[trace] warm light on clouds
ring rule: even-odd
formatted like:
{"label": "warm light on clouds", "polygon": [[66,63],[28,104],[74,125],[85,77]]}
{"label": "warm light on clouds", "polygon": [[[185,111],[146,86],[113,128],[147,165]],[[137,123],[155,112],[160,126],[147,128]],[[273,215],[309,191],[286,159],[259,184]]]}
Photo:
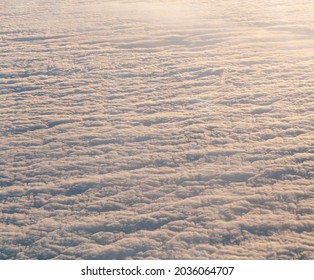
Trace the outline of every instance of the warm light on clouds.
{"label": "warm light on clouds", "polygon": [[313,154],[314,19],[312,15],[314,4],[311,0],[281,1],[264,0],[260,1],[191,1],[139,1],[11,0],[1,2],[0,27],[0,204],[0,259],[314,259]]}

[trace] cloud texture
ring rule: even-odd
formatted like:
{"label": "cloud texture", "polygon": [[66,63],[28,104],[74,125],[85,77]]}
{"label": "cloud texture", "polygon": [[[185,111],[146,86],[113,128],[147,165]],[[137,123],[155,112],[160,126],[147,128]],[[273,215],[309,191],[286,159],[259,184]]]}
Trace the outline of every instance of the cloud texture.
{"label": "cloud texture", "polygon": [[0,5],[0,258],[5,259],[314,259],[314,130],[314,35],[313,0],[279,1],[226,1],[165,1],[157,0],[145,1],[3,0]]}

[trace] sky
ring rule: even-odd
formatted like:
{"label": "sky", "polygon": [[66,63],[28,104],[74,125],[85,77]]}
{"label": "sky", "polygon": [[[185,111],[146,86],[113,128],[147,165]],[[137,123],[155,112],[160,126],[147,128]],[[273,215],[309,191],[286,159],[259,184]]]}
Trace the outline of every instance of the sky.
{"label": "sky", "polygon": [[314,121],[314,2],[310,0],[213,1],[194,0],[170,1],[106,0],[0,0],[0,251],[0,259],[314,259],[314,135],[313,131]]}

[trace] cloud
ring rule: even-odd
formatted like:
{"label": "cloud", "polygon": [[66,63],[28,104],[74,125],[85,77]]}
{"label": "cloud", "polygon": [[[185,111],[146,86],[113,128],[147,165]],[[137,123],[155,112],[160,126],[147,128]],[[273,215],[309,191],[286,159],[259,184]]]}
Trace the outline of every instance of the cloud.
{"label": "cloud", "polygon": [[285,4],[234,0],[233,5],[212,1],[169,1],[166,6],[163,1],[155,0],[146,3],[135,0],[111,2],[96,0],[92,3],[59,1],[40,3],[30,0],[28,5],[13,0],[4,4],[1,16],[0,103],[0,232],[0,259],[314,259],[313,209],[313,48],[313,3],[309,1],[295,1]]}

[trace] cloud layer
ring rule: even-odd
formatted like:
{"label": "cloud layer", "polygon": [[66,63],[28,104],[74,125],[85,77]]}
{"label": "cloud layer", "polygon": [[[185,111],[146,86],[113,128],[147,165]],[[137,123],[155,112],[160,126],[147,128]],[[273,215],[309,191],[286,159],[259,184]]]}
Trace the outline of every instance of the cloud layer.
{"label": "cloud layer", "polygon": [[170,1],[85,1],[73,0],[29,1],[5,0],[1,2],[0,27],[0,233],[0,259],[314,259],[314,136],[313,132],[314,116],[314,25],[312,1],[232,1]]}

